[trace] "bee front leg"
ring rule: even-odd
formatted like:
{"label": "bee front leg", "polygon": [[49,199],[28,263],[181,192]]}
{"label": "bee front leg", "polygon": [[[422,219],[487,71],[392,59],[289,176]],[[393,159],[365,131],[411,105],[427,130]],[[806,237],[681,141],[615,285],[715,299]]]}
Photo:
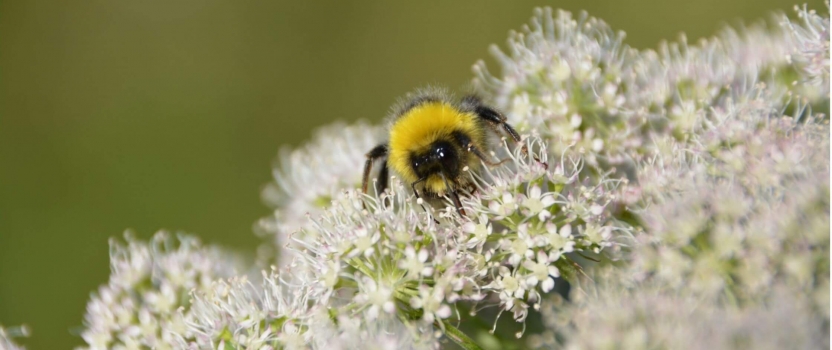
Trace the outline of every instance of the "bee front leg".
{"label": "bee front leg", "polygon": [[468,136],[462,133],[458,132],[454,132],[453,135],[459,143],[463,149],[474,154],[486,164],[492,167],[498,166],[510,160],[511,159],[503,159],[498,162],[494,162],[489,159],[483,152],[476,147]]}
{"label": "bee front leg", "polygon": [[[380,144],[369,151],[366,155],[367,159],[364,168],[362,182],[362,192],[366,194],[368,189],[369,177],[374,161],[380,158],[386,157],[388,153],[388,148],[387,144]],[[383,175],[383,178],[379,180],[379,185],[385,187],[386,187],[388,174],[387,170],[387,166],[385,163],[380,175]],[[384,188],[380,188],[377,192],[383,192]]]}
{"label": "bee front leg", "polygon": [[421,198],[416,188],[416,185],[427,180],[427,176],[425,176],[416,181],[410,184],[413,192],[416,196],[417,198]]}

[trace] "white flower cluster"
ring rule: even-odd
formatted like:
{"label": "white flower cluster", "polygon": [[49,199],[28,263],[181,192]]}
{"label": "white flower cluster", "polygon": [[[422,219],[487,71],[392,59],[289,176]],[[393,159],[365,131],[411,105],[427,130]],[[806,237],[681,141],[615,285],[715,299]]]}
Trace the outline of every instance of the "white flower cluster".
{"label": "white flower cluster", "polygon": [[0,350],[25,350],[25,348],[17,343],[14,339],[15,338],[27,337],[30,333],[27,327],[23,326],[17,327],[12,327],[6,328],[0,325]]}
{"label": "white flower cluster", "polygon": [[300,233],[305,237],[316,237],[311,242],[297,241],[303,247],[296,253],[301,259],[291,268],[306,271],[305,279],[315,286],[325,300],[336,304],[339,316],[356,317],[363,314],[372,319],[385,314],[399,314],[417,327],[436,325],[440,328],[448,327],[454,304],[459,301],[474,301],[498,304],[501,310],[512,312],[516,321],[524,322],[530,304],[538,308],[542,293],[550,292],[561,273],[576,274],[576,265],[565,253],[584,251],[596,253],[611,245],[614,237],[626,233],[626,229],[614,221],[607,207],[614,197],[613,192],[618,183],[611,180],[594,184],[580,182],[578,173],[582,164],[562,159],[556,164],[547,165],[548,154],[545,144],[537,137],[529,137],[525,142],[527,153],[518,148],[510,152],[511,165],[486,171],[482,174],[469,173],[478,186],[476,194],[463,199],[463,208],[473,219],[459,217],[454,208],[435,209],[416,199],[398,180],[380,197],[362,195],[356,190],[346,190],[321,217],[313,219]]}
{"label": "white flower cluster", "polygon": [[[634,173],[637,183],[629,187],[629,209],[637,215],[641,232],[627,249],[623,266],[606,270],[582,288],[574,288],[568,305],[555,295],[543,310],[549,330],[530,339],[534,347],[647,349],[651,348],[749,348],[759,349],[828,347],[830,294],[829,283],[829,167],[830,148],[828,116],[811,113],[811,103],[828,103],[828,88],[817,83],[829,66],[809,68],[803,59],[795,83],[783,84],[783,76],[766,76],[772,70],[759,70],[759,74],[740,67],[723,78],[712,74],[727,72],[717,69],[708,76],[708,69],[722,67],[720,61],[743,52],[752,56],[760,50],[778,48],[769,42],[756,49],[755,40],[720,40],[710,47],[724,47],[722,57],[710,51],[715,63],[692,70],[672,67],[671,62],[686,62],[688,68],[703,65],[702,56],[694,52],[712,44],[676,51],[675,58],[650,67],[670,67],[664,85],[682,71],[708,82],[742,80],[744,84],[728,83],[715,95],[700,95],[686,108],[683,120],[673,115],[673,108],[658,114],[668,119],[669,132],[652,132],[637,148],[624,152],[636,161]],[[811,47],[829,47],[828,20],[816,16],[803,27],[790,29],[799,36],[819,30],[824,37],[814,37]],[[786,53],[808,47],[786,33],[775,40]],[[815,15],[803,9],[799,12],[802,18]],[[785,110],[793,111],[793,118],[783,114]],[[673,101],[685,100],[680,94]]]}
{"label": "white flower cluster", "polygon": [[[572,303],[568,304],[559,299],[553,300],[542,309],[543,319],[547,329],[543,333],[528,337],[530,347],[543,349],[560,348],[569,350],[586,349],[619,349],[626,350],[649,349],[684,349],[701,350],[724,349],[820,349],[829,347],[828,325],[807,305],[793,299],[797,291],[786,288],[779,289],[766,304],[743,308],[724,308],[701,300],[692,295],[651,285],[640,285],[637,290],[618,285],[606,285],[592,290],[587,294],[573,293]],[[553,329],[568,334],[569,343],[562,345]]]}
{"label": "white flower cluster", "polygon": [[187,314],[181,314],[188,331],[178,334],[179,347],[196,349],[209,348],[248,348],[259,349],[270,344],[282,344],[291,348],[297,348],[309,341],[309,337],[304,335],[309,309],[309,293],[301,286],[295,289],[289,288],[273,273],[265,277],[264,271],[264,280],[261,286],[256,286],[244,278],[236,278],[214,281],[211,287],[200,291],[193,291],[191,308]]}
{"label": "white flower cluster", "polygon": [[226,348],[269,349],[279,348],[294,349],[348,349],[355,348],[378,349],[422,349],[435,347],[436,341],[430,329],[422,330],[408,328],[397,318],[391,316],[353,317],[349,314],[341,314],[322,301],[321,291],[311,284],[298,279],[286,280],[294,275],[289,270],[278,273],[274,269],[270,274],[263,273],[263,281],[259,284],[251,283],[245,278],[235,278],[215,281],[211,288],[193,292],[190,310],[180,312],[187,330],[177,333],[176,347],[184,349]]}
{"label": "white flower cluster", "polygon": [[567,348],[670,348],[718,349],[729,348],[766,349],[827,347],[830,299],[829,278],[829,160],[830,154],[829,127],[827,122],[770,115],[769,109],[760,110],[752,107],[766,104],[744,103],[727,113],[717,113],[686,143],[664,139],[651,162],[642,165],[639,174],[646,206],[639,212],[646,228],[629,250],[626,267],[606,271],[595,278],[602,287],[591,286],[573,292],[570,305],[554,302],[543,312],[551,330],[530,340],[535,347],[561,345]]}
{"label": "white flower cluster", "polygon": [[109,282],[94,293],[87,307],[85,318],[85,329],[81,334],[89,349],[131,349],[143,347],[161,349],[171,348],[181,334],[188,334],[186,322],[191,309],[189,293],[193,290],[204,290],[211,287],[213,281],[220,278],[233,276],[240,272],[235,258],[216,249],[203,247],[195,237],[181,235],[175,238],[166,232],[158,232],[148,244],[137,240],[129,233],[125,234],[126,245],[111,239],[110,246],[111,273]]}
{"label": "white flower cluster", "polygon": [[485,94],[492,95],[496,105],[507,113],[508,121],[522,133],[536,132],[552,142],[553,153],[559,154],[568,148],[582,155],[589,166],[598,166],[602,159],[596,159],[614,144],[621,143],[624,136],[636,132],[635,127],[626,124],[627,120],[620,116],[626,100],[621,91],[622,75],[632,63],[638,52],[623,44],[623,33],[616,34],[603,22],[583,14],[576,20],[567,12],[560,11],[555,19],[550,8],[536,10],[530,26],[521,33],[511,32],[508,42],[508,55],[494,46],[490,49],[501,65],[503,74],[499,78],[490,74],[483,62],[479,62],[473,67],[477,77],[474,82]]}
{"label": "white flower cluster", "polygon": [[[820,90],[817,98],[829,97],[830,89],[830,21],[829,16],[823,17],[818,15],[814,10],[809,10],[805,5],[801,7],[794,7],[803,25],[792,23],[787,17],[783,16],[783,23],[788,29],[796,45],[794,52],[788,55],[787,59],[799,69],[804,80],[798,83],[808,84]],[[829,2],[827,2],[827,12],[829,7]]]}
{"label": "white flower cluster", "polygon": [[524,322],[531,306],[539,309],[543,294],[553,289],[556,277],[575,275],[580,268],[568,254],[579,251],[595,255],[613,244],[615,236],[629,233],[608,211],[620,182],[611,180],[595,183],[580,181],[581,163],[564,157],[549,165],[550,154],[540,137],[527,137],[524,147],[502,147],[510,161],[507,165],[480,173],[468,172],[479,192],[463,200],[464,209],[474,220],[459,216],[452,206],[438,210],[414,197],[400,181],[393,181],[390,188],[379,196],[369,196],[349,187],[333,198],[331,206],[302,226],[290,248],[296,258],[279,273],[275,270],[256,284],[242,278],[214,281],[211,286],[193,292],[189,308],[180,310],[176,316],[184,326],[173,339],[179,348],[274,348],[327,348],[372,342],[382,348],[438,348],[437,335],[445,334],[458,342],[471,342],[451,322],[458,302],[466,301],[495,306],[512,313],[518,322]]}
{"label": "white flower cluster", "polygon": [[[322,212],[339,192],[346,188],[360,188],[362,174],[359,168],[366,158],[364,154],[382,140],[382,128],[362,123],[347,125],[343,123],[335,123],[317,130],[310,142],[296,150],[282,149],[280,153],[280,164],[273,170],[274,183],[267,185],[262,194],[263,200],[275,209],[272,216],[261,219],[255,227],[255,231],[274,240],[276,246],[291,244],[288,235],[297,231],[306,220],[308,214],[314,216]],[[279,257],[284,264],[292,260],[286,253]]]}
{"label": "white flower cluster", "polygon": [[661,183],[661,186],[646,185],[649,206],[640,213],[648,234],[640,236],[631,254],[632,266],[627,274],[641,280],[658,279],[673,287],[695,290],[705,295],[726,298],[731,302],[749,303],[767,295],[768,289],[782,282],[817,298],[821,310],[828,310],[829,298],[829,146],[829,127],[814,120],[798,120],[786,117],[760,119],[761,115],[737,108],[722,115],[716,113],[713,125],[697,134],[686,144],[670,142],[670,154],[659,155],[643,168],[640,179],[643,183]]}
{"label": "white flower cluster", "polygon": [[616,34],[603,22],[583,13],[576,20],[570,13],[561,11],[554,16],[549,8],[536,10],[530,26],[510,35],[506,54],[495,46],[491,49],[501,66],[502,76],[493,76],[482,61],[474,65],[475,84],[507,112],[509,121],[522,132],[538,132],[548,140],[556,153],[568,149],[579,154],[590,167],[627,171],[632,180],[633,158],[644,153],[654,135],[670,134],[682,140],[689,134],[701,111],[724,105],[732,94],[754,88],[756,82],[767,83],[774,102],[784,105],[790,92],[828,103],[828,78],[823,86],[791,85],[792,81],[785,81],[793,69],[786,56],[794,57],[791,62],[812,60],[813,65],[800,64],[812,77],[828,71],[828,17],[825,22],[813,13],[801,12],[807,24],[793,27],[787,33],[760,24],[739,31],[728,28],[715,38],[690,46],[683,35],[677,43],[662,43],[657,51],[632,49],[623,43],[623,33]]}

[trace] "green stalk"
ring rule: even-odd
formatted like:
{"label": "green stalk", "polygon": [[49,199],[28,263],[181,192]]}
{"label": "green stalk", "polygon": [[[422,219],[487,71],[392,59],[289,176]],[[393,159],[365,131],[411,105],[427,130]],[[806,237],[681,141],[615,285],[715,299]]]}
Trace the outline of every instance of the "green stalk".
{"label": "green stalk", "polygon": [[[462,348],[470,350],[484,350],[478,345],[470,338],[446,320],[441,320],[442,325],[441,323],[440,327],[444,327],[445,331],[445,335],[453,341]],[[439,322],[437,319],[437,323]]]}

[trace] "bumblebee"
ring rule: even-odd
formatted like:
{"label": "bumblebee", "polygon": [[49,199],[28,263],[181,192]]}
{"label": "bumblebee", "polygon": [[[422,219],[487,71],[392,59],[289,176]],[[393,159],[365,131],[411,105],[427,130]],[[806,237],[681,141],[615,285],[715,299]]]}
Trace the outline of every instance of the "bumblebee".
{"label": "bumblebee", "polygon": [[459,213],[464,215],[458,193],[469,186],[469,177],[463,175],[463,168],[477,169],[482,162],[490,166],[496,166],[503,162],[492,162],[486,155],[488,148],[488,132],[508,134],[515,142],[520,142],[520,136],[506,121],[505,117],[497,110],[484,104],[480,98],[474,95],[468,95],[459,100],[453,100],[443,90],[429,89],[411,95],[394,106],[390,117],[388,142],[376,146],[367,153],[363,172],[362,191],[367,194],[370,173],[376,161],[385,160],[378,177],[376,190],[380,193],[386,189],[390,170],[399,175],[411,188],[417,197],[429,200],[436,200],[446,195],[450,197]]}

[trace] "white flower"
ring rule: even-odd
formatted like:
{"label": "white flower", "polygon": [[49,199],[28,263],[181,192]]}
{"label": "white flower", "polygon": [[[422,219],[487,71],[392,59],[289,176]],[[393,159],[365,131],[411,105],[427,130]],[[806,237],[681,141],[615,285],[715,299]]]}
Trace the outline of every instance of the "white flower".
{"label": "white flower", "polygon": [[573,251],[576,243],[571,234],[571,224],[566,224],[558,230],[556,225],[552,223],[546,223],[546,230],[547,234],[546,236],[548,244],[552,253],[551,257],[552,261],[556,261],[562,253],[568,253]]}
{"label": "white flower", "polygon": [[493,213],[497,215],[498,219],[512,215],[518,206],[514,197],[511,193],[503,193],[499,199],[491,201],[489,207]]}
{"label": "white flower", "polygon": [[405,250],[405,259],[400,261],[399,267],[406,270],[409,278],[417,278],[420,276],[428,276],[432,274],[434,268],[424,265],[428,258],[428,252],[423,247],[417,254],[413,247],[408,246]]}
{"label": "white flower", "polygon": [[535,287],[539,282],[544,293],[547,293],[553,289],[555,284],[554,278],[560,276],[558,268],[550,264],[555,260],[551,260],[543,251],[539,251],[536,257],[536,261],[528,260],[524,261],[524,268],[530,271],[525,283],[530,287]]}
{"label": "white flower", "polygon": [[333,261],[327,261],[329,262],[324,262],[321,271],[321,276],[324,287],[328,289],[334,287],[338,281],[340,277],[341,268],[341,264],[337,262]]}
{"label": "white flower", "polygon": [[19,338],[28,336],[30,332],[28,328],[24,326],[17,327],[5,328],[0,324],[0,349],[9,350],[25,350],[25,348],[14,341],[14,338]]}
{"label": "white flower", "polygon": [[419,295],[411,298],[410,303],[411,306],[418,309],[422,309],[423,313],[423,320],[428,323],[432,323],[436,319],[444,319],[451,316],[451,310],[449,306],[443,303],[444,297],[441,290],[424,287],[419,288]]}
{"label": "white flower", "polygon": [[[591,242],[597,244],[602,244],[607,241],[608,241],[611,236],[610,227],[600,227],[594,223],[587,223],[581,233],[583,235]],[[599,209],[598,213],[600,214],[603,211]],[[593,211],[594,214],[597,211]]]}
{"label": "white flower", "polygon": [[550,193],[543,194],[539,186],[535,185],[529,189],[528,196],[523,201],[523,206],[529,210],[531,215],[537,215],[541,221],[543,221],[552,214],[546,209],[556,202]]}
{"label": "white flower", "polygon": [[378,233],[370,234],[368,232],[365,228],[358,228],[355,233],[357,239],[355,240],[354,245],[355,250],[348,255],[348,257],[352,257],[358,254],[362,254],[367,257],[371,256],[375,251],[374,245],[378,242],[380,236]]}
{"label": "white flower", "polygon": [[[518,322],[524,322],[528,314],[528,304],[520,300],[518,300],[513,303],[510,310],[513,314],[514,320]],[[517,338],[521,338],[524,332],[519,332],[515,334]]]}
{"label": "white flower", "polygon": [[477,247],[477,251],[481,251],[483,245],[492,233],[492,226],[489,222],[487,216],[481,214],[478,219],[478,223],[471,221],[465,222],[462,227],[463,231],[471,235],[467,242],[469,248]]}
{"label": "white flower", "polygon": [[367,316],[371,319],[377,318],[381,310],[387,313],[393,313],[396,309],[394,301],[392,298],[393,290],[386,286],[380,285],[371,278],[364,276],[359,284],[361,291],[354,299],[359,303],[364,303],[369,305]]}
{"label": "white flower", "polygon": [[505,310],[510,310],[513,306],[515,302],[515,299],[520,299],[524,297],[526,289],[522,280],[515,277],[509,269],[505,267],[499,267],[499,275],[491,284],[484,286],[499,293],[500,300],[505,306]]}
{"label": "white flower", "polygon": [[528,224],[522,224],[517,227],[516,237],[508,238],[502,240],[501,248],[510,255],[508,263],[514,266],[519,265],[522,260],[533,253],[531,249],[534,245],[528,233]]}

